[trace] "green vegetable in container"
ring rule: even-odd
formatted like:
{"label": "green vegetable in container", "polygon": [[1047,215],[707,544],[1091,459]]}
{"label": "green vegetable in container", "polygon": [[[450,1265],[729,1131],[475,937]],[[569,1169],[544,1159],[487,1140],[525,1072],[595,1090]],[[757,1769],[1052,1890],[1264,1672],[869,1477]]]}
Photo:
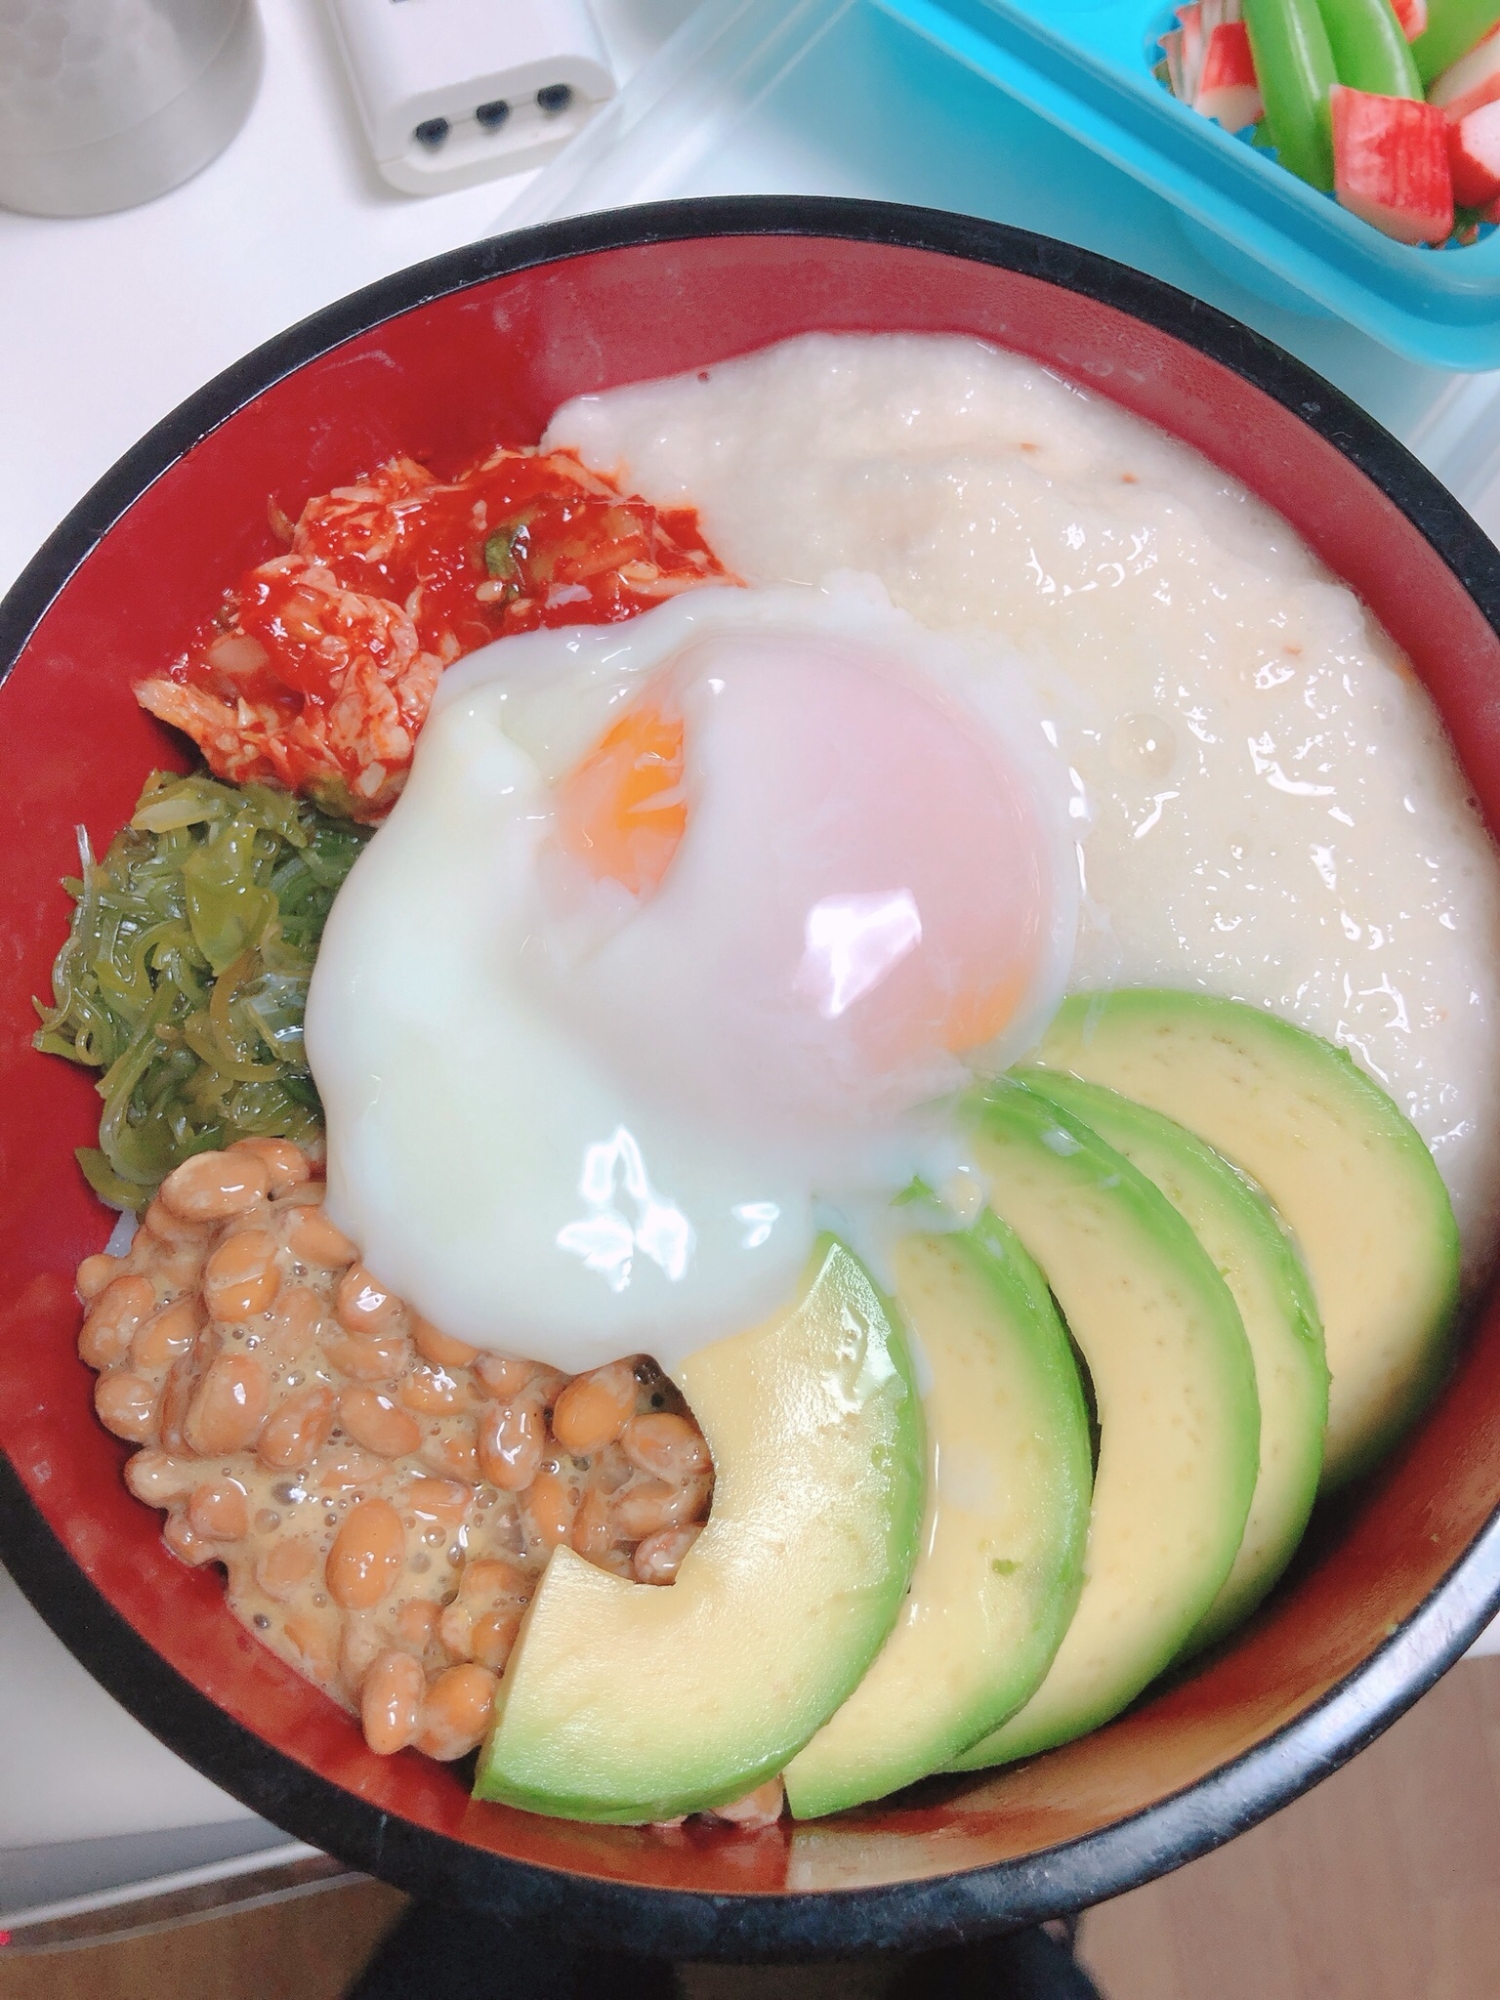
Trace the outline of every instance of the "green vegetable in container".
{"label": "green vegetable in container", "polygon": [[1424,94],[1409,43],[1388,0],[1318,0],[1333,55],[1338,81],[1364,92],[1391,97],[1420,100]]}
{"label": "green vegetable in container", "polygon": [[1334,183],[1329,92],[1339,79],[1329,38],[1317,0],[1244,0],[1243,12],[1265,107],[1267,125],[1281,163],[1303,180],[1324,191],[1331,191]]}
{"label": "green vegetable in container", "polygon": [[1477,45],[1500,21],[1500,0],[1428,0],[1428,26],[1410,46],[1422,85],[1429,86],[1458,59]]}
{"label": "green vegetable in container", "polygon": [[233,786],[210,778],[157,772],[146,783],[132,820],[96,862],[80,829],[81,878],[65,884],[76,903],[69,935],[53,966],[53,1006],[38,1004],[37,1048],[104,1071],[97,1087],[104,1100],[98,1148],[79,1148],[80,1165],[95,1190],[112,1205],[141,1210],[167,1173],[189,1155],[254,1135],[282,1136],[318,1151],[322,1137],[321,1108],[303,1051],[302,1022],[309,979],[329,907],[369,835],[369,829],[326,817],[306,800],[261,785]]}

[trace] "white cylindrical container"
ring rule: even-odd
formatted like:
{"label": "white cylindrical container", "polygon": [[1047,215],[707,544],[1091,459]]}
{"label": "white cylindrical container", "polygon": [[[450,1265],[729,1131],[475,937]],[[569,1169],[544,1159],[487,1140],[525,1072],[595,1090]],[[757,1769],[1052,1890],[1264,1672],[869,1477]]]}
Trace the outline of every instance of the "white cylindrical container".
{"label": "white cylindrical container", "polygon": [[108,212],[142,203],[186,180],[222,150],[239,128],[256,96],[263,48],[255,0],[0,0],[0,205],[39,215],[76,216]]}

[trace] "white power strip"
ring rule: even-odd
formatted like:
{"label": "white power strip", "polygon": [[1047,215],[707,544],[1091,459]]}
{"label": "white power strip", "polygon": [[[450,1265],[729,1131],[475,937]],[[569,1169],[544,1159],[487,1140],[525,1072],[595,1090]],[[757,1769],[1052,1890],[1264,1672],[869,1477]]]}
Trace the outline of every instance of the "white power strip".
{"label": "white power strip", "polygon": [[327,0],[378,170],[393,186],[413,194],[439,193],[537,165],[561,148],[615,90],[613,74],[586,0]]}

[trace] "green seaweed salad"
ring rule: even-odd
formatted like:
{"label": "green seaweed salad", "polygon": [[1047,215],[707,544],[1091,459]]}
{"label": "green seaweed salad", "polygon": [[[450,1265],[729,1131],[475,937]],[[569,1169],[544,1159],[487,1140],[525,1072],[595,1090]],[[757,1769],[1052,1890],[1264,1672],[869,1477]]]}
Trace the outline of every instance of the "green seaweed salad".
{"label": "green seaweed salad", "polygon": [[260,785],[235,786],[205,776],[155,772],[148,780],[131,821],[97,862],[80,828],[81,878],[64,883],[76,904],[68,937],[53,967],[53,1005],[37,1004],[42,1020],[35,1047],[102,1071],[97,1087],[104,1101],[97,1148],[77,1149],[84,1175],[106,1203],[140,1211],[172,1168],[191,1155],[255,1135],[278,1136],[321,1151],[322,1110],[304,1055],[302,1027],[310,974],[330,906],[371,831],[325,815],[304,799]]}

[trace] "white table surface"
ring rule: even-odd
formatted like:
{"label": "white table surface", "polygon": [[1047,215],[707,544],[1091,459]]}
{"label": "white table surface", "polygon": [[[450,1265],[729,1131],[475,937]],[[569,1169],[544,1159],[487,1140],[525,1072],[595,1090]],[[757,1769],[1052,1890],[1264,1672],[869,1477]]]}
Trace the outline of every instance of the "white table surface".
{"label": "white table surface", "polygon": [[[188,393],[257,344],[330,301],[400,267],[495,231],[529,177],[418,201],[389,191],[369,163],[320,0],[260,0],[267,33],[266,77],[250,121],[222,156],[190,184],[138,210],[66,223],[0,212],[0,463],[0,592],[59,519],[126,448]],[[247,1846],[261,1838],[249,1814],[156,1743],[80,1670],[0,1572],[0,1688],[15,1698],[0,1700],[0,1909],[4,1908],[4,1849],[245,1821]],[[1410,409],[1380,409],[1495,534],[1500,534],[1500,465],[1474,425],[1493,385],[1475,380],[1411,386]],[[621,76],[628,75],[685,16],[690,0],[595,0]],[[798,168],[795,184],[812,191],[889,192],[824,182],[813,168]],[[1311,355],[1359,394],[1359,376]],[[927,186],[907,198],[934,199],[950,191]],[[1375,371],[1384,401],[1390,371],[1377,361]],[[761,186],[751,174],[729,185]]]}

